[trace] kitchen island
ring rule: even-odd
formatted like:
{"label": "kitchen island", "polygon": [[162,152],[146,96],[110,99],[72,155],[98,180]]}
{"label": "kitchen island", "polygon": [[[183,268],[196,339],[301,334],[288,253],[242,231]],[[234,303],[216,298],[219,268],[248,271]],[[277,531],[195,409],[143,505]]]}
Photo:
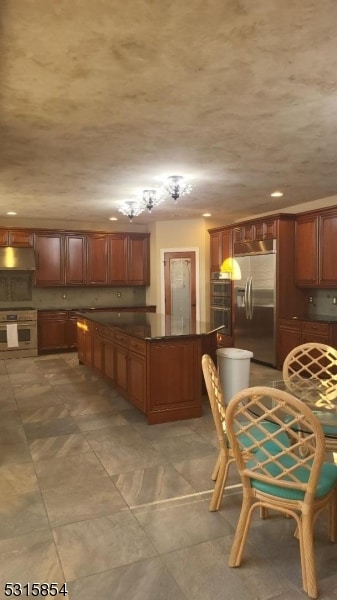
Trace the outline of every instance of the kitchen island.
{"label": "kitchen island", "polygon": [[176,319],[155,313],[137,313],[85,312],[78,315],[77,321],[79,362],[93,369],[104,377],[131,403],[146,415],[149,424],[161,423],[198,417],[202,415],[202,382],[201,357],[204,352],[214,354],[216,343],[216,330],[212,330],[210,324],[182,319]]}

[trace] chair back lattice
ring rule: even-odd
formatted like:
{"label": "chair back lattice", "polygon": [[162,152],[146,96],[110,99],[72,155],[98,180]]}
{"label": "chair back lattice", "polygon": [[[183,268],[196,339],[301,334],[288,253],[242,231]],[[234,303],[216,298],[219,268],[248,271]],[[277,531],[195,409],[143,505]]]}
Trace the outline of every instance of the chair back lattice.
{"label": "chair back lattice", "polygon": [[[308,499],[313,500],[318,479],[325,452],[324,437],[320,423],[307,405],[287,392],[273,388],[261,386],[244,389],[231,399],[226,411],[227,432],[244,487],[254,487],[253,480],[258,480],[266,484],[295,490]],[[239,436],[244,436],[246,441],[245,448],[250,457],[243,451]],[[270,423],[276,424],[274,428],[270,428]],[[249,446],[246,440],[250,440]]]}
{"label": "chair back lattice", "polygon": [[315,377],[321,379],[335,379],[337,385],[337,350],[329,345],[317,343],[306,343],[298,346],[289,352],[283,363],[283,379],[288,380],[300,377],[304,378]]}
{"label": "chair back lattice", "polygon": [[218,372],[211,357],[205,353],[202,357],[202,368],[207,392],[215,425],[220,448],[227,449],[228,443],[226,435],[225,407],[223,401],[223,397],[220,379]]}

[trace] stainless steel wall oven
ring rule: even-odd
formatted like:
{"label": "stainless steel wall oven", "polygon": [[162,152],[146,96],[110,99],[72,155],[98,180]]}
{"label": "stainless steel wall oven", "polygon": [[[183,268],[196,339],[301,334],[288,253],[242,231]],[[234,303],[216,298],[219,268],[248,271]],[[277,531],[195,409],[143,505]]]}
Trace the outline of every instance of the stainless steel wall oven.
{"label": "stainless steel wall oven", "polygon": [[211,273],[211,278],[210,289],[211,293],[210,298],[210,303],[211,323],[213,328],[223,327],[224,334],[231,335],[232,327],[231,323],[232,319],[232,283],[230,279],[222,279],[222,273]]}

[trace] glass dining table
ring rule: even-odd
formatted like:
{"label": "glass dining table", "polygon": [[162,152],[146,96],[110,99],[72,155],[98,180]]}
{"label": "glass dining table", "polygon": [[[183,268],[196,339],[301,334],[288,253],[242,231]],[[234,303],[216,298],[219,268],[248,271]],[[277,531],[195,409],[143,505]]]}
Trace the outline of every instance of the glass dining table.
{"label": "glass dining table", "polygon": [[337,452],[337,378],[332,379],[330,378],[324,379],[312,377],[310,378],[294,377],[287,380],[275,380],[271,382],[271,387],[286,391],[306,403],[317,417],[321,423],[325,437],[327,449]]}

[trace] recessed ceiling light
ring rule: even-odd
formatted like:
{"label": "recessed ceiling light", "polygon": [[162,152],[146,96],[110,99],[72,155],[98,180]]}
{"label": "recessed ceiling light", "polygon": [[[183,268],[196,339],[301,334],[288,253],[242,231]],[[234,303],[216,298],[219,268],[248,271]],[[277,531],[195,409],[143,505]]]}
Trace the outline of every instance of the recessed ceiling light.
{"label": "recessed ceiling light", "polygon": [[113,221],[117,221],[119,219],[116,217],[110,217],[109,220]]}
{"label": "recessed ceiling light", "polygon": [[283,196],[283,192],[277,190],[271,193],[272,198],[273,197],[281,197]]}
{"label": "recessed ceiling light", "polygon": [[8,211],[6,214],[10,216],[14,216],[18,214],[17,213],[13,211]]}
{"label": "recessed ceiling light", "polygon": [[204,213],[202,216],[206,218],[207,217],[211,217],[212,216],[211,213]]}

